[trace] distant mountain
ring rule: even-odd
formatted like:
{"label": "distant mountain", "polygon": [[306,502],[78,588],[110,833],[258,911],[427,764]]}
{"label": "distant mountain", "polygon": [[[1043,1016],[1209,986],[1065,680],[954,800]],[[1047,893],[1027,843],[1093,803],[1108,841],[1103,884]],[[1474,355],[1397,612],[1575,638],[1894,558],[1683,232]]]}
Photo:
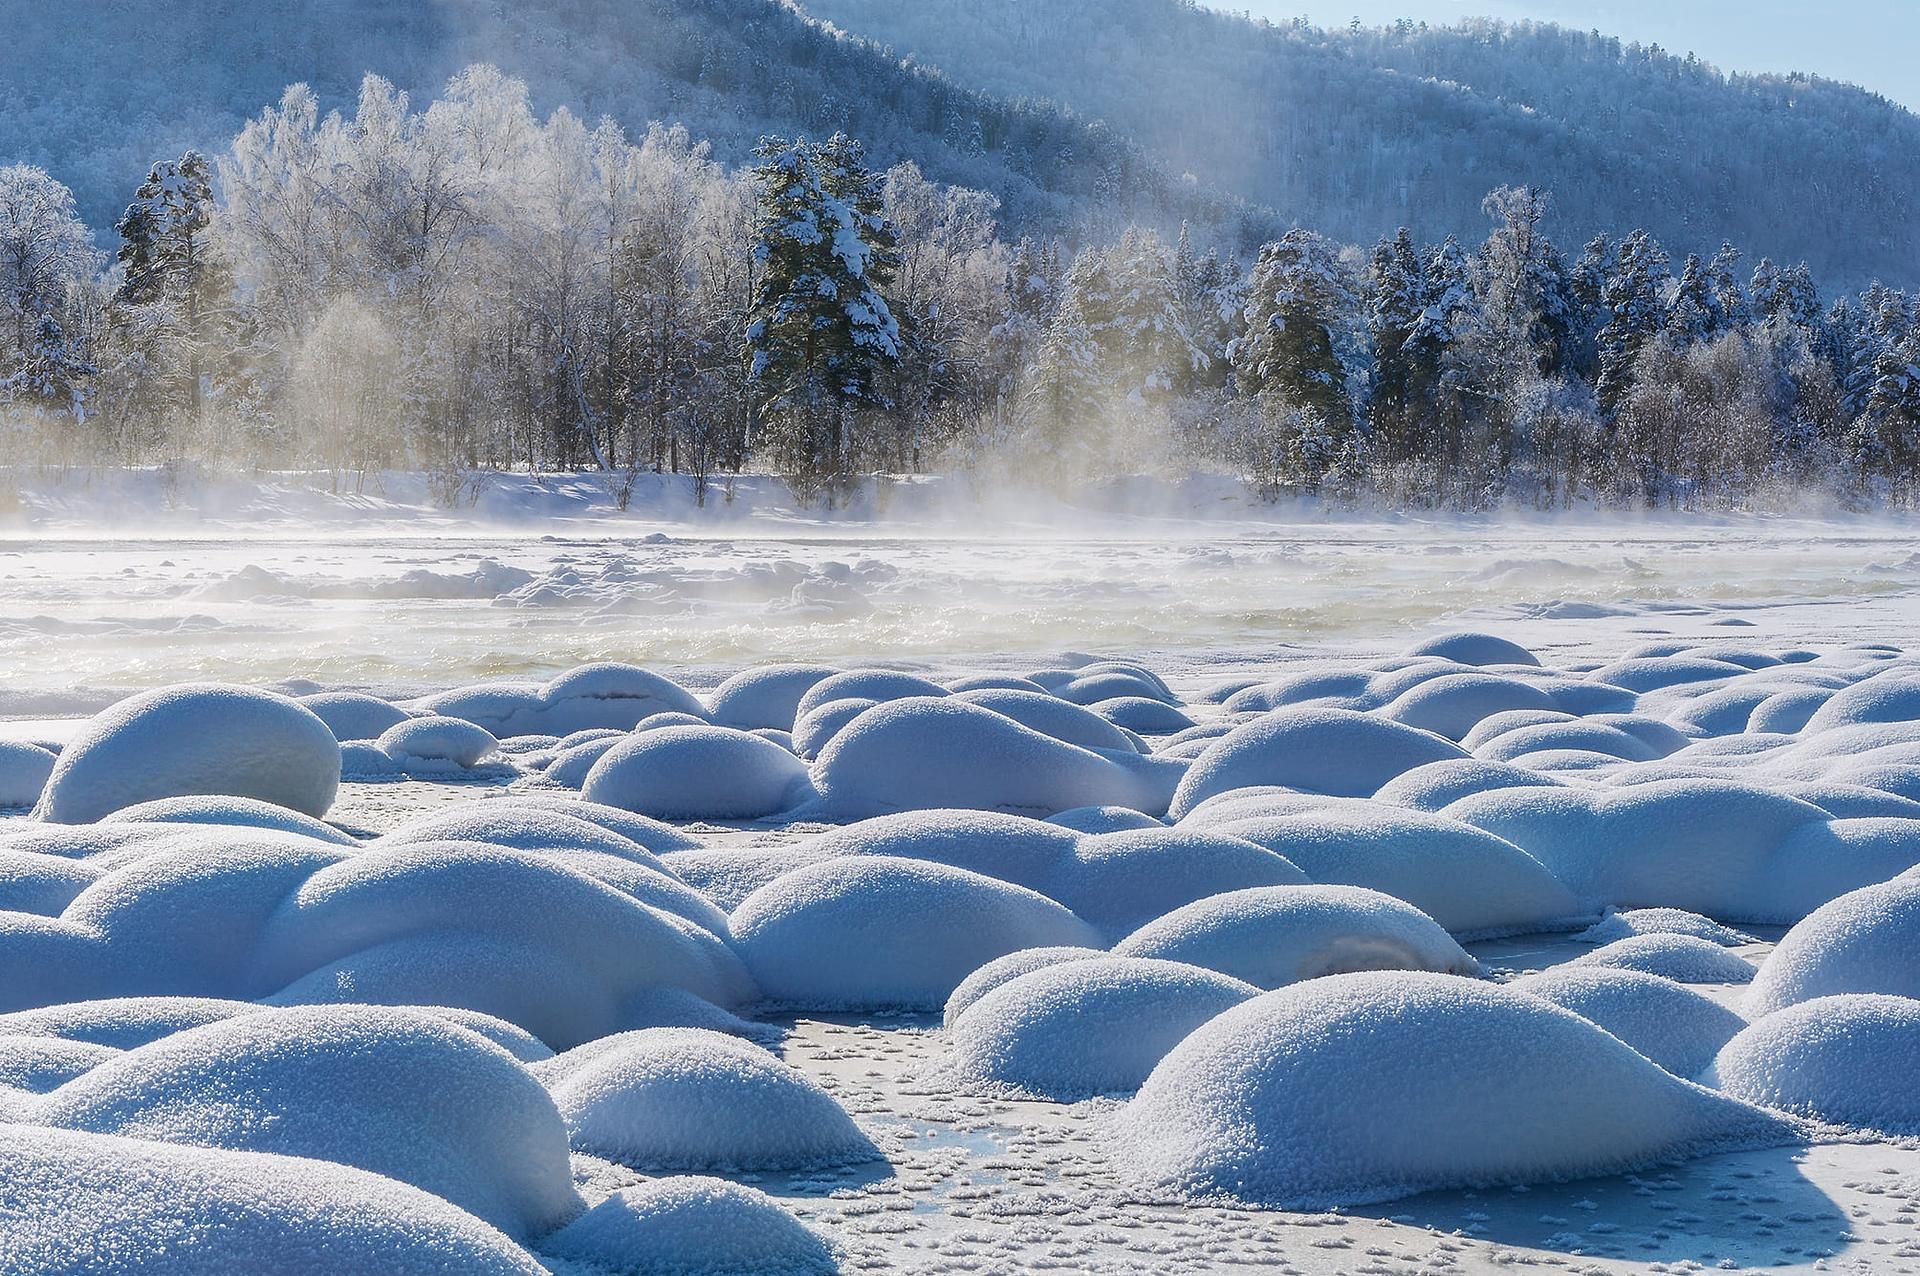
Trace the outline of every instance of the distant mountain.
{"label": "distant mountain", "polygon": [[527,80],[539,109],[565,105],[590,120],[609,113],[638,134],[651,118],[682,122],[727,160],[742,160],[761,134],[849,131],[883,164],[912,157],[934,178],[984,188],[1002,197],[1005,221],[1018,230],[1070,227],[1092,208],[1109,218],[1224,223],[1242,215],[1237,205],[1170,176],[1110,129],[1046,103],[1005,101],[974,91],[931,69],[903,65],[866,42],[835,36],[793,7],[771,0],[352,0],[90,0],[83,4],[13,4],[0,43],[0,163],[37,162],[75,189],[84,215],[97,229],[111,226],[153,160],[191,147],[221,151],[243,123],[294,82],[311,83],[325,106],[351,110],[362,74],[372,70],[426,101],[462,66],[484,60]]}
{"label": "distant mountain", "polygon": [[1496,184],[1529,182],[1552,189],[1557,201],[1556,237],[1570,249],[1596,231],[1646,226],[1673,252],[1707,251],[1729,237],[1751,254],[1807,261],[1825,287],[1920,282],[1920,117],[1859,87],[1804,76],[1726,75],[1690,56],[1548,25],[1473,21],[1439,29],[1406,22],[1388,29],[1327,31],[1299,24],[1271,25],[1173,0],[804,0],[809,12],[1001,98],[1049,100],[1111,124],[1168,167],[1340,238],[1367,242],[1405,222],[1427,236],[1485,234],[1478,202]]}

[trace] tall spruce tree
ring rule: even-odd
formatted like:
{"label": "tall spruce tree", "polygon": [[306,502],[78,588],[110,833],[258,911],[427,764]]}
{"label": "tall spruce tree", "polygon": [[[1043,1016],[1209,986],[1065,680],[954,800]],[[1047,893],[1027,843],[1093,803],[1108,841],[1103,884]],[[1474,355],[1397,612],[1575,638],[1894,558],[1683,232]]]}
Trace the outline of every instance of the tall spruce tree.
{"label": "tall spruce tree", "polygon": [[765,443],[782,469],[809,491],[850,474],[856,461],[858,414],[882,405],[880,372],[901,356],[901,332],[884,295],[897,262],[894,230],[883,214],[881,176],[865,168],[859,144],[839,133],[825,143],[765,139],[756,150],[758,197],[754,252],[762,272],[747,333],[747,363]]}

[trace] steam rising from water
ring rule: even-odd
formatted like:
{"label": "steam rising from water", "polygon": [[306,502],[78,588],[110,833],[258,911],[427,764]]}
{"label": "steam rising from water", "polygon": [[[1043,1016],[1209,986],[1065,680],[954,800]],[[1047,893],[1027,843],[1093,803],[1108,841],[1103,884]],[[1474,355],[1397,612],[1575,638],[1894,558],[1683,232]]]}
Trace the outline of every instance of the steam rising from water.
{"label": "steam rising from water", "polygon": [[1346,644],[1392,652],[1430,629],[1477,622],[1561,651],[1629,645],[1670,632],[1752,641],[1791,622],[1793,642],[1886,636],[1909,625],[1920,563],[1900,536],[1811,524],[1769,524],[1702,533],[1697,529],[1426,528],[1378,524],[1210,528],[1189,523],[1184,532],[1147,538],[804,535],[767,538],[501,535],[380,537],[314,536],[0,541],[0,714],[58,713],[94,707],[116,690],[197,678],[418,690],[493,678],[546,676],[581,662],[612,658],[679,672],[696,684],[743,665],[782,660],[963,662],[1018,652],[1041,663],[1067,649],[1148,657],[1176,677],[1199,677],[1302,653],[1290,644]]}

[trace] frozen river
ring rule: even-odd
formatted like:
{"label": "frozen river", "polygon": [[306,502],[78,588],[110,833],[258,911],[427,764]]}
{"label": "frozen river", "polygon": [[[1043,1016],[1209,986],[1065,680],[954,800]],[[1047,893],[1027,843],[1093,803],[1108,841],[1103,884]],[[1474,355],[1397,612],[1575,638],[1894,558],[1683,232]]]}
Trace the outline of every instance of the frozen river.
{"label": "frozen river", "polygon": [[1916,610],[1920,555],[1906,527],[1755,520],[1721,526],[1173,523],[1123,534],[964,536],[803,525],[736,536],[645,530],[621,523],[570,523],[558,534],[435,531],[0,536],[0,714],[19,716],[95,708],[114,690],[196,679],[420,690],[496,677],[545,676],[590,660],[617,659],[674,672],[698,686],[744,665],[777,660],[921,662],[949,666],[1074,649],[1146,660],[1173,678],[1197,679],[1326,649],[1397,650],[1418,634],[1471,622],[1567,657],[1612,652],[1664,634],[1809,643],[1904,637]]}

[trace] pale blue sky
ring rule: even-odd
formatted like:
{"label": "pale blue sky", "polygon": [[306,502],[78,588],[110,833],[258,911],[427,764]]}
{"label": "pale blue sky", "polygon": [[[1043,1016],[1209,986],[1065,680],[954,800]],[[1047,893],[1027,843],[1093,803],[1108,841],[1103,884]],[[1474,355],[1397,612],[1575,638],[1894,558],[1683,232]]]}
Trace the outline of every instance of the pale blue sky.
{"label": "pale blue sky", "polygon": [[1405,17],[1441,24],[1469,16],[1550,21],[1579,29],[1597,29],[1623,39],[1657,43],[1678,55],[1690,51],[1726,71],[1801,71],[1857,83],[1920,111],[1920,0],[1597,0],[1575,4],[1560,0],[1210,0],[1216,7],[1281,20],[1301,15],[1322,26],[1343,25],[1356,16],[1370,26]]}

